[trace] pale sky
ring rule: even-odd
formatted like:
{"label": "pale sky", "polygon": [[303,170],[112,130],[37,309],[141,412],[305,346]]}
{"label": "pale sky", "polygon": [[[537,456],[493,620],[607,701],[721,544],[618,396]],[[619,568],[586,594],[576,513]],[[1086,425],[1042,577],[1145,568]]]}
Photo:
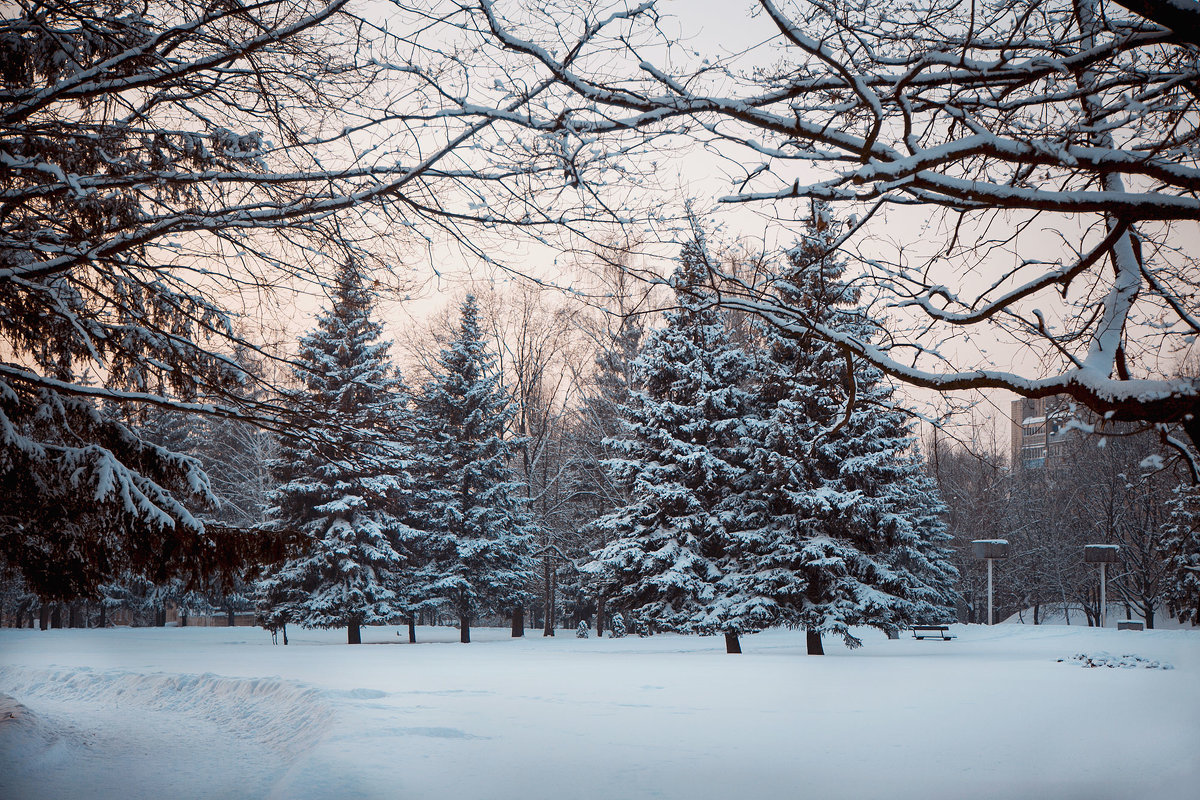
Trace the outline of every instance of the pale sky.
{"label": "pale sky", "polygon": [[[769,47],[755,47],[770,38],[772,27],[768,20],[750,18],[750,4],[741,0],[662,0],[661,10],[676,16],[661,23],[664,31],[681,33],[684,44],[678,55],[702,60],[754,48],[750,61],[766,64],[779,55]],[[514,278],[479,263],[475,257],[455,245],[439,248],[432,258],[440,265],[442,276],[432,278],[405,303],[386,303],[383,309],[394,338],[403,338],[405,328],[442,308],[462,293],[465,279],[494,281],[501,285]],[[673,200],[688,196],[695,198],[700,211],[717,208],[715,199],[731,191],[730,181],[746,166],[722,161],[711,154],[699,152],[665,163],[658,177],[665,185],[677,187]],[[891,250],[891,241],[904,244],[908,255],[939,244],[944,232],[926,226],[928,213],[919,209],[890,209],[883,225],[873,228],[873,240],[853,243],[868,257]],[[966,367],[985,360],[997,366],[1035,375],[1040,371],[1030,352],[982,333],[969,342],[956,343],[950,352]],[[787,245],[790,233],[764,221],[757,208],[719,208],[717,240],[764,241],[768,249]],[[560,282],[576,256],[525,242],[509,244],[505,260],[543,279]],[[1052,252],[1058,244],[1054,230],[1035,230],[1024,237],[1021,251]],[[1007,417],[1009,402],[1015,395],[1008,392],[990,392],[981,399],[980,413]],[[919,404],[938,399],[936,394],[905,389],[906,395]],[[297,319],[311,320],[311,311],[298,313]],[[1051,320],[1055,311],[1039,298]],[[670,247],[660,251],[667,259],[673,254]],[[669,261],[664,261],[661,272],[670,269]],[[981,286],[986,279],[981,275],[976,281]]]}

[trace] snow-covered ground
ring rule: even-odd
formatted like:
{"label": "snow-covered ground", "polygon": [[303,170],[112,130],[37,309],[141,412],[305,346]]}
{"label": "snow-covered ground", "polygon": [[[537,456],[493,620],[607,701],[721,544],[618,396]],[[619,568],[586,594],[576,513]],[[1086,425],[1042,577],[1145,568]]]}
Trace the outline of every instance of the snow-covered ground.
{"label": "snow-covered ground", "polygon": [[[663,636],[610,640],[530,637],[514,641],[502,630],[473,630],[473,644],[459,645],[453,628],[421,628],[422,644],[408,645],[390,628],[366,629],[363,647],[344,646],[344,631],[292,632],[290,646],[273,646],[262,629],[220,628],[0,631],[0,707],[0,799],[42,798],[388,798],[490,800],[669,798],[1053,798],[1194,800],[1200,782],[1200,631],[1116,632],[1074,626],[956,626],[954,641],[889,639],[864,631],[865,646],[853,652],[827,641],[827,657],[806,657],[802,634],[778,630],[744,638],[741,656],[726,656],[721,638]],[[1175,667],[1086,668],[1086,661]]]}

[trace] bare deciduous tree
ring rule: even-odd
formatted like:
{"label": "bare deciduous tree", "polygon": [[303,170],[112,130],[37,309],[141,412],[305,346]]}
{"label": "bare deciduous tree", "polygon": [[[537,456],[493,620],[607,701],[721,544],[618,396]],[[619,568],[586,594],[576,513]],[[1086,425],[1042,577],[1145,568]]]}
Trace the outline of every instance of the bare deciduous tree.
{"label": "bare deciduous tree", "polygon": [[[672,158],[702,145],[727,163],[736,188],[718,200],[759,210],[787,225],[813,197],[853,206],[857,216],[837,244],[858,253],[863,288],[875,298],[878,317],[888,317],[890,338],[876,345],[827,329],[799,308],[773,301],[753,283],[730,280],[723,303],[759,314],[798,333],[816,332],[901,380],[942,391],[1002,387],[1028,397],[1068,394],[1094,411],[1119,420],[1182,424],[1194,444],[1200,443],[1200,383],[1166,374],[1159,358],[1200,329],[1195,303],[1196,263],[1185,241],[1196,236],[1200,216],[1197,111],[1200,89],[1199,4],[1192,0],[977,0],[924,0],[896,9],[866,0],[752,3],[763,45],[743,53],[693,52],[691,43],[679,43],[659,4],[544,2],[531,11],[523,3],[483,0],[458,5],[443,21],[474,43],[490,70],[502,65],[507,86],[552,84],[517,115],[462,86],[446,113],[494,121],[508,144],[489,153],[500,161],[516,152],[557,166],[565,184],[626,218],[630,173],[643,178],[692,163]],[[1012,369],[1007,355],[979,360],[977,347],[995,347],[1028,349],[1025,372]],[[889,253],[881,240],[894,237],[900,245]]]}

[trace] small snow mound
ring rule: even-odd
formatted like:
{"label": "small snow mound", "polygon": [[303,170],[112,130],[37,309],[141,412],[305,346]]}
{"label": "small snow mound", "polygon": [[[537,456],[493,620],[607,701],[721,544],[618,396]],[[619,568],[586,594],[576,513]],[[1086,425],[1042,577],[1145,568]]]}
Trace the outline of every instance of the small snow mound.
{"label": "small snow mound", "polygon": [[1133,654],[1125,654],[1117,656],[1105,652],[1093,653],[1095,654],[1081,653],[1067,659],[1058,659],[1058,663],[1073,662],[1087,668],[1096,668],[1101,667],[1131,669],[1140,668],[1170,670],[1174,668],[1170,663],[1149,659]]}
{"label": "small snow mound", "polygon": [[28,711],[24,706],[8,695],[0,694],[0,727],[10,724],[16,724]]}
{"label": "small snow mound", "polygon": [[74,731],[66,729],[57,730],[14,698],[0,692],[0,764],[18,764],[35,758],[61,741],[73,738]]}

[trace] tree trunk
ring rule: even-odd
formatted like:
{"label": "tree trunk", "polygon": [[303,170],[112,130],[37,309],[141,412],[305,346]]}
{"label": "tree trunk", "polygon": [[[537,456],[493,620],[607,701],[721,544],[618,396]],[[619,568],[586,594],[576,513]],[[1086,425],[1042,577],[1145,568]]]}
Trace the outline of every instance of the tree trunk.
{"label": "tree trunk", "polygon": [[40,630],[44,631],[49,628],[50,612],[50,606],[47,604],[43,604],[40,609],[39,614],[39,624]]}
{"label": "tree trunk", "polygon": [[286,623],[281,625],[281,630],[283,637],[283,643],[285,646],[288,645],[288,641],[286,629]]}
{"label": "tree trunk", "polygon": [[603,638],[605,617],[605,599],[602,593],[597,599],[596,628],[597,634],[597,638]]}
{"label": "tree trunk", "polygon": [[54,604],[51,611],[50,622],[50,627],[53,629],[62,629],[62,610],[60,604]]}
{"label": "tree trunk", "polygon": [[470,618],[465,616],[460,616],[460,643],[470,643]]}
{"label": "tree trunk", "polygon": [[155,619],[154,623],[155,627],[165,627],[166,621],[166,609],[164,607],[155,609]]}
{"label": "tree trunk", "polygon": [[1153,606],[1147,606],[1145,609],[1145,626],[1147,630],[1154,629],[1155,612]]}
{"label": "tree trunk", "polygon": [[234,610],[231,607],[227,609],[227,627],[235,627],[236,623],[235,614]]}
{"label": "tree trunk", "polygon": [[86,627],[81,623],[81,611],[79,601],[74,601],[69,606],[69,621],[68,626],[72,628]]}
{"label": "tree trunk", "polygon": [[807,651],[808,655],[824,655],[820,631],[811,629],[806,631],[806,637]]}
{"label": "tree trunk", "polygon": [[106,627],[107,623],[106,605],[101,601],[99,609],[99,614],[98,627],[102,629]]}
{"label": "tree trunk", "polygon": [[514,607],[512,614],[511,633],[512,638],[519,638],[523,637],[524,629],[524,609],[522,605],[518,605]]}
{"label": "tree trunk", "polygon": [[347,629],[348,633],[348,645],[361,644],[361,631],[360,624],[355,621],[351,621],[348,625]]}
{"label": "tree trunk", "polygon": [[545,609],[543,633],[543,637],[551,637],[555,635],[554,621],[555,605],[555,596],[556,582],[553,569],[551,567],[551,558],[547,556],[543,558],[544,575]]}
{"label": "tree trunk", "polygon": [[409,643],[417,643],[416,630],[416,618],[414,614],[408,618],[408,637]]}
{"label": "tree trunk", "polygon": [[727,632],[724,634],[725,638],[726,650],[727,654],[741,654],[741,649],[738,634],[731,632]]}

